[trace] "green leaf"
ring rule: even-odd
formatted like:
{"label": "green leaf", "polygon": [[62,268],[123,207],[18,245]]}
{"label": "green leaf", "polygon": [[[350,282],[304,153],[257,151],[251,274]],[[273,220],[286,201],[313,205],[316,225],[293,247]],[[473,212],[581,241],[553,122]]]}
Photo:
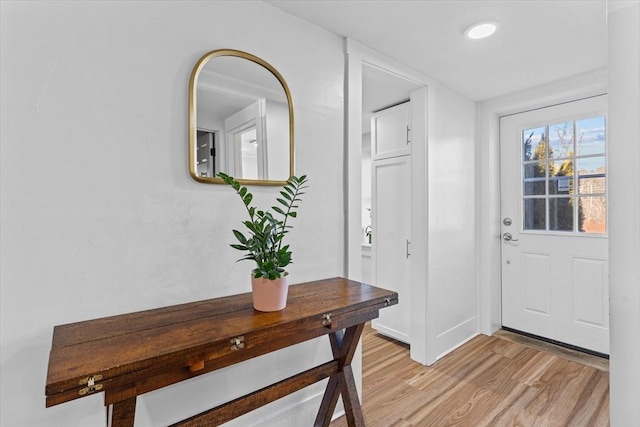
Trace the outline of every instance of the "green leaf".
{"label": "green leaf", "polygon": [[287,214],[291,217],[296,218],[297,216],[297,212],[293,211],[292,211]]}
{"label": "green leaf", "polygon": [[247,193],[244,197],[243,200],[245,205],[248,206],[251,202],[253,197],[251,193]]}
{"label": "green leaf", "polygon": [[290,200],[292,199],[290,194],[284,191],[280,191],[280,193],[285,199]]}
{"label": "green leaf", "polygon": [[292,189],[291,189],[289,185],[285,184],[285,186],[283,187],[285,191],[292,195],[296,194],[294,193],[296,192]]}
{"label": "green leaf", "polygon": [[243,197],[244,197],[248,190],[247,191],[247,187],[242,187],[239,192],[240,196]]}
{"label": "green leaf", "polygon": [[233,181],[233,178],[227,174],[223,173],[224,172],[219,172],[218,175],[221,179],[222,178],[225,183],[229,185],[232,185]]}
{"label": "green leaf", "polygon": [[231,244],[230,246],[235,249],[245,251],[250,249],[246,246],[245,245]]}
{"label": "green leaf", "polygon": [[240,243],[245,244],[247,243],[247,239],[242,233],[237,230],[232,230],[235,236]]}
{"label": "green leaf", "polygon": [[276,206],[273,206],[272,209],[282,215],[286,215],[284,211],[280,208]]}
{"label": "green leaf", "polygon": [[278,264],[282,267],[288,266],[291,260],[291,253],[287,252],[289,253],[286,253],[278,254]]}

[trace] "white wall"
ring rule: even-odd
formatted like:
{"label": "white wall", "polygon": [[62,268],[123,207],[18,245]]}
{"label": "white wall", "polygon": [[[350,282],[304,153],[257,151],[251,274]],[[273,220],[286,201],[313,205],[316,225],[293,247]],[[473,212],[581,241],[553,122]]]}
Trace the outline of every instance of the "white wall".
{"label": "white wall", "polygon": [[632,5],[610,11],[608,15],[608,82],[609,92],[608,139],[609,143],[608,160],[609,192],[610,300],[610,337],[611,341],[610,376],[611,427],[639,426],[640,422],[640,265],[640,181],[638,171],[640,160],[640,3],[635,1]]}
{"label": "white wall", "polygon": [[[104,424],[104,408],[99,394],[45,410],[44,388],[53,325],[249,291],[250,263],[234,263],[241,254],[227,246],[234,240],[231,231],[244,211],[230,188],[197,183],[189,177],[187,155],[187,86],[193,64],[207,51],[220,48],[240,48],[263,58],[279,70],[289,84],[295,104],[297,172],[309,174],[311,185],[291,236],[295,262],[291,269],[294,283],[343,274],[343,40],[260,2],[9,2],[1,2],[1,234],[1,426],[95,426]],[[137,426],[162,426],[310,366],[310,362],[329,359],[329,340],[318,340],[164,390],[150,393],[138,400]],[[311,425],[323,387],[312,387],[247,416],[233,425],[248,425],[312,398],[304,404],[263,425]],[[255,188],[257,203],[272,203],[276,188]]]}
{"label": "white wall", "polygon": [[476,236],[476,131],[475,127],[476,113],[475,103],[437,84],[434,88],[434,107],[429,116],[429,137],[427,145],[427,193],[428,203],[427,292],[426,299],[427,321],[427,363],[431,363],[474,336],[478,334],[478,304]]}

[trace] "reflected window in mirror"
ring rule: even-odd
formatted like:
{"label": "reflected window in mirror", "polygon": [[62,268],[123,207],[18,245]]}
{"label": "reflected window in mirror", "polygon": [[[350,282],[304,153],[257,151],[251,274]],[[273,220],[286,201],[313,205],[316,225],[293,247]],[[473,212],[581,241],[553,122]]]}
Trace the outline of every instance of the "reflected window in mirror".
{"label": "reflected window in mirror", "polygon": [[232,50],[217,50],[204,55],[194,67],[190,80],[189,125],[190,173],[198,182],[223,183],[215,174],[225,172],[245,184],[280,185],[294,174],[293,107],[290,92],[282,76],[271,66],[261,59],[244,52]]}

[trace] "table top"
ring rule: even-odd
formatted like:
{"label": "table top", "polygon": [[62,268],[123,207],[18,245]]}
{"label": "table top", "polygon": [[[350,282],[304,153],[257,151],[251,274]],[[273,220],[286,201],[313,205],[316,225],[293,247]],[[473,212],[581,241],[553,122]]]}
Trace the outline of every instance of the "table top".
{"label": "table top", "polygon": [[[251,293],[235,295],[63,325],[54,327],[45,392],[49,406],[80,397],[77,390],[87,384],[87,379],[98,378],[105,384],[122,384],[142,375],[169,366],[181,368],[200,361],[227,357],[226,365],[285,347],[287,342],[297,343],[324,334],[323,327],[343,328],[377,316],[379,308],[397,303],[398,295],[394,292],[342,278],[333,278],[290,286],[287,307],[278,312],[260,312],[253,309]],[[249,351],[240,356],[234,356],[229,339],[240,336]],[[327,323],[326,314],[331,317]]]}

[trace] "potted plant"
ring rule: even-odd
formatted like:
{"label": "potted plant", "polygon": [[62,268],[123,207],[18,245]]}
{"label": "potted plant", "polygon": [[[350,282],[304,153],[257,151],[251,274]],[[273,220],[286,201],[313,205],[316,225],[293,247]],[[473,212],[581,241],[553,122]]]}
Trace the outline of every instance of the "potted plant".
{"label": "potted plant", "polygon": [[225,183],[231,186],[240,197],[247,211],[249,219],[242,222],[248,231],[247,235],[234,229],[233,233],[239,243],[229,245],[235,249],[246,252],[246,255],[237,261],[250,260],[255,262],[256,266],[252,271],[252,285],[254,308],[260,311],[275,311],[282,310],[286,305],[288,289],[288,273],[284,268],[292,262],[292,253],[288,244],[284,244],[284,237],[292,227],[288,222],[289,218],[297,218],[297,202],[301,201],[300,196],[304,194],[307,181],[306,175],[298,177],[292,176],[283,186],[277,201],[280,206],[272,206],[271,211],[258,209],[252,205],[253,195],[234,178],[224,173],[217,174]]}

